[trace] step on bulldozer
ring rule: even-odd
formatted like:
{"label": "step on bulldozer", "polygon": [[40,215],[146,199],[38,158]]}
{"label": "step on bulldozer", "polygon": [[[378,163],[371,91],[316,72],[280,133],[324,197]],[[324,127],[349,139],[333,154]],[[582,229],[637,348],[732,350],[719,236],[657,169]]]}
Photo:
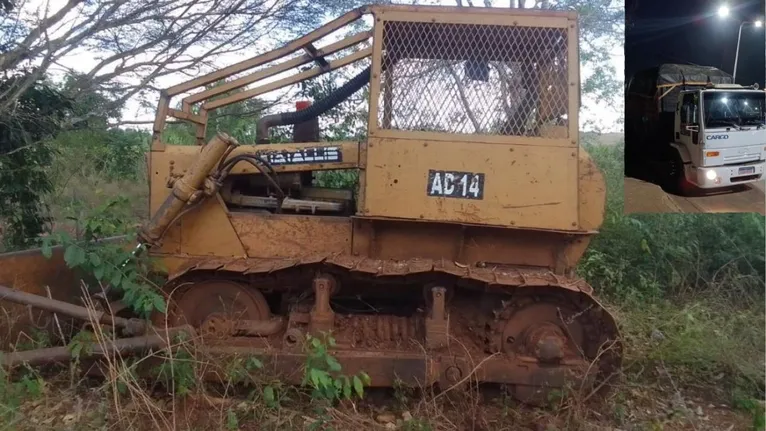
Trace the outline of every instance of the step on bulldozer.
{"label": "step on bulldozer", "polygon": [[[113,348],[126,351],[158,346],[161,340],[150,328],[185,329],[209,349],[250,354],[265,359],[289,381],[300,382],[306,336],[331,333],[337,343],[333,350],[345,373],[366,372],[378,388],[400,383],[450,386],[468,380],[506,385],[522,401],[536,400],[568,387],[598,390],[620,371],[622,353],[615,321],[573,270],[603,221],[606,188],[601,173],[578,142],[580,91],[577,13],[560,11],[387,5],[357,8],[284,46],[162,91],[148,155],[151,218],[141,227],[140,241],[166,277],[167,312],[146,321],[103,314],[97,318],[136,336]],[[0,299],[81,319],[86,311],[77,303],[77,277],[63,267],[60,250],[49,261],[32,251],[5,254],[0,261]],[[289,87],[341,68],[356,74],[323,98],[287,106],[258,120],[255,142],[241,144],[224,132],[206,130],[211,111]],[[368,114],[365,137],[357,141],[321,141],[319,118],[364,88]],[[197,145],[170,145],[162,139],[168,117],[193,124]],[[321,171],[358,172],[356,189],[318,187],[314,179]],[[66,357],[65,351],[19,352],[5,356],[4,365]],[[275,127],[292,127],[292,143],[271,143]],[[357,22],[367,23],[369,30],[353,33]]]}

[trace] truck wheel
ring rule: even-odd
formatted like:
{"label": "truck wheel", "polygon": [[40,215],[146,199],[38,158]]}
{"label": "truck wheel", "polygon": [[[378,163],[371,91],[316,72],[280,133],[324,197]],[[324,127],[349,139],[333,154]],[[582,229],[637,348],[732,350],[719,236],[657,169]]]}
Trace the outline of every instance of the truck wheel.
{"label": "truck wheel", "polygon": [[683,194],[687,183],[684,173],[684,165],[681,157],[677,154],[673,154],[670,159],[664,186],[668,192],[679,194]]}

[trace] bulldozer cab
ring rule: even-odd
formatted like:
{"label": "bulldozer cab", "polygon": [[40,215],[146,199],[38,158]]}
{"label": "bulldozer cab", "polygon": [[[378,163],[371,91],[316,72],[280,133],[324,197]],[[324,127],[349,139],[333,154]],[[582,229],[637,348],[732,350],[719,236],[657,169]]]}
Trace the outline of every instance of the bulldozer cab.
{"label": "bulldozer cab", "polygon": [[546,229],[571,230],[579,227],[577,211],[577,67],[569,67],[577,57],[576,18],[568,13],[539,15],[535,12],[480,9],[463,9],[465,13],[449,13],[438,8],[390,8],[376,9],[373,51],[368,144],[366,149],[365,184],[359,212],[364,216],[397,218]]}

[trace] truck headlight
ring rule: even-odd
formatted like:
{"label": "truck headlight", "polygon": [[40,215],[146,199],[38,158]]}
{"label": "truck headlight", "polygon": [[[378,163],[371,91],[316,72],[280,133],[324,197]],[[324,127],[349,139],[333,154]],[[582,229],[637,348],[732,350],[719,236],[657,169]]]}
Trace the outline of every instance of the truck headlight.
{"label": "truck headlight", "polygon": [[717,176],[716,172],[712,170],[708,170],[705,175],[708,180],[714,180]]}

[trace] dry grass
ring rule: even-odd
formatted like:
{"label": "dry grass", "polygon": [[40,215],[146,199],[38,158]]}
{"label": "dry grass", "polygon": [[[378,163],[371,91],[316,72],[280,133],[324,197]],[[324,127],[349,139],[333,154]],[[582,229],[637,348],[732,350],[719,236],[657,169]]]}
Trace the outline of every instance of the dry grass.
{"label": "dry grass", "polygon": [[[638,312],[633,309],[618,310],[628,346],[625,373],[607,397],[591,396],[591,392],[574,390],[568,398],[554,401],[545,408],[533,408],[520,405],[498,386],[476,386],[470,375],[458,386],[439,392],[426,388],[399,387],[387,390],[368,390],[364,400],[346,401],[325,409],[300,388],[278,386],[278,405],[270,405],[263,396],[265,386],[275,384],[259,373],[250,373],[244,382],[234,379],[230,369],[196,349],[195,340],[169,340],[165,350],[136,358],[109,356],[99,363],[102,378],[83,377],[86,363],[73,362],[64,372],[45,374],[30,370],[4,379],[0,397],[0,430],[118,429],[123,430],[288,430],[309,429],[323,417],[326,423],[317,429],[351,430],[370,429],[397,429],[411,431],[444,430],[735,430],[753,429],[750,414],[732,409],[730,388],[738,386],[731,379],[760,364],[747,364],[762,347],[740,345],[746,338],[737,322],[725,327],[711,313],[711,303],[698,303],[684,307],[649,307]],[[736,349],[728,355],[740,355],[739,367],[717,380],[703,380],[700,365],[704,358],[686,358],[697,351],[688,346],[701,342],[699,349],[717,351]],[[105,346],[115,337],[109,329],[91,324],[92,342]],[[145,377],[163,363],[172,378]],[[710,354],[706,361],[723,367],[731,365],[724,356]],[[720,337],[708,335],[707,342],[702,337],[712,325],[719,325]],[[218,371],[218,384],[203,380],[202,374]],[[663,331],[663,340],[651,338],[654,330]],[[179,352],[189,352],[188,358],[179,357]]]}

